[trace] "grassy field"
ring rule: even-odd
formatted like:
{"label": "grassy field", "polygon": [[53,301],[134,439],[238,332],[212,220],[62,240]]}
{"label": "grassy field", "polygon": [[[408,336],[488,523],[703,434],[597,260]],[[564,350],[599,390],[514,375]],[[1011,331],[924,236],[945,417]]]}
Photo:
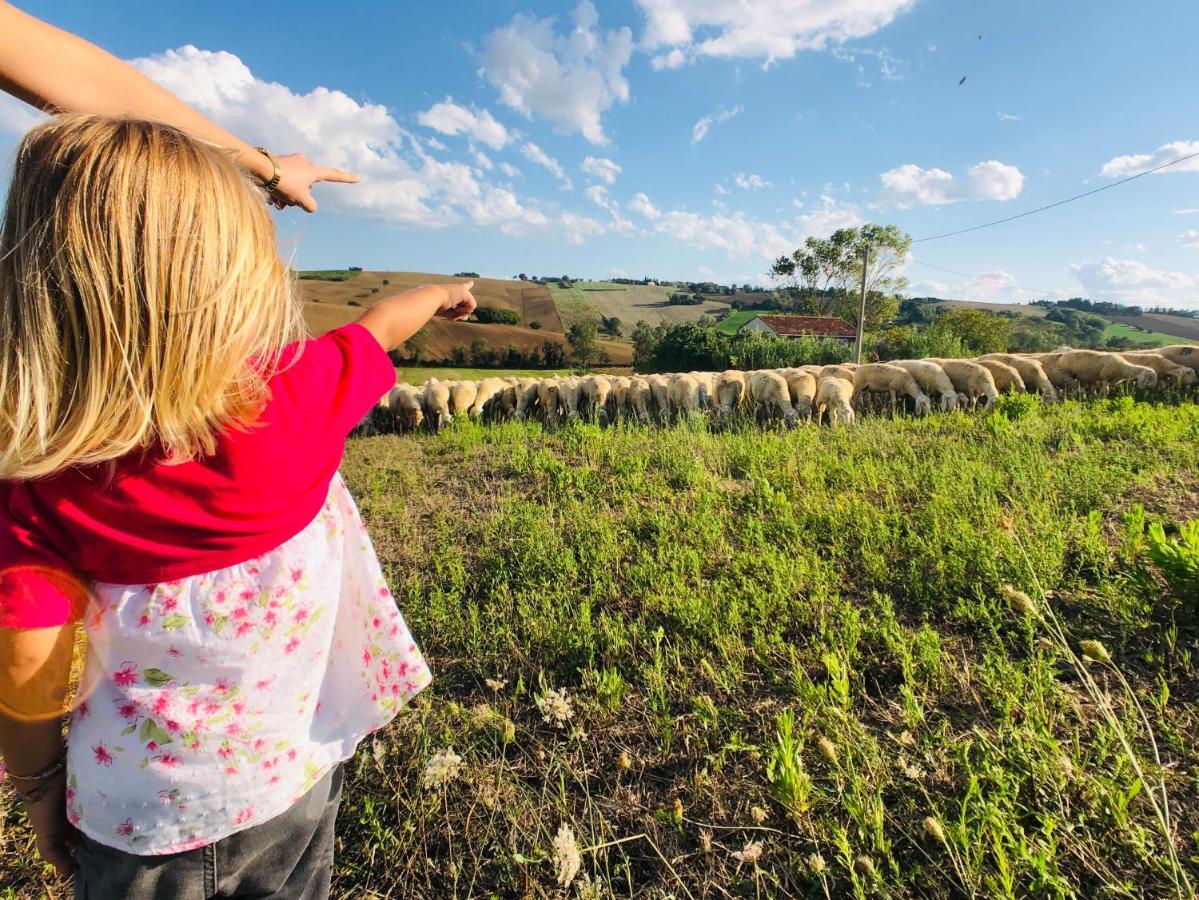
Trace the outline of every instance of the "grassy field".
{"label": "grassy field", "polygon": [[695,321],[703,315],[728,309],[727,302],[708,300],[696,305],[671,305],[667,302],[677,288],[654,285],[628,285],[599,282],[576,282],[571,289],[558,288],[554,283],[548,285],[559,315],[567,328],[576,321],[598,321],[600,315],[620,318],[626,336],[638,321],[645,321],[652,325],[663,323],[672,324]]}
{"label": "grassy field", "polygon": [[[365,744],[351,766],[338,827],[337,897],[1189,897],[1199,854],[1199,591],[1150,561],[1155,525],[1199,519],[1199,406],[1115,400],[1045,406],[1025,397],[1001,400],[998,414],[891,420],[868,418],[851,428],[778,432],[750,426],[711,432],[702,420],[668,428],[459,424],[438,436],[387,436],[350,440],[343,471],[360,505],[401,607],[434,668],[435,684],[408,712]],[[7,810],[1,877],[13,896],[36,896],[42,884],[19,813]],[[450,747],[462,761],[425,789],[427,762]],[[572,867],[575,847],[581,868],[567,891],[557,883]]]}
{"label": "grassy field", "polygon": [[349,270],[344,268],[339,270],[302,270],[297,273],[297,277],[301,280],[332,282],[344,282],[361,275],[361,269]]}
{"label": "grassy field", "polygon": [[716,330],[724,334],[734,334],[755,317],[764,313],[770,314],[765,310],[732,310],[728,316],[721,320]]}
{"label": "grassy field", "polygon": [[1129,325],[1118,323],[1108,323],[1102,336],[1106,339],[1114,337],[1125,337],[1139,344],[1143,344],[1147,347],[1157,347],[1180,344],[1190,344],[1199,343],[1198,341],[1154,331],[1143,331]]}

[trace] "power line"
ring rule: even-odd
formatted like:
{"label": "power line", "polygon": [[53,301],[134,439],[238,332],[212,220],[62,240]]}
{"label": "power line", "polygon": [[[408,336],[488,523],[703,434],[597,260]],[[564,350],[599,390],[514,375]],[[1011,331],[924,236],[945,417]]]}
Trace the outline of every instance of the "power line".
{"label": "power line", "polygon": [[974,226],[950,232],[912,240],[913,244],[942,239],[984,229],[1033,215],[1116,187],[1145,176],[1168,168],[1199,156],[1199,152],[1195,152],[1137,174],[1080,194],[1037,208],[1004,218]]}
{"label": "power line", "polygon": [[[971,279],[977,278],[978,274],[971,274],[928,263],[915,259],[909,259],[907,262],[943,272]],[[1012,281],[1011,284],[1018,290],[1031,294],[1039,294],[1047,297],[1056,292],[1030,289]]]}

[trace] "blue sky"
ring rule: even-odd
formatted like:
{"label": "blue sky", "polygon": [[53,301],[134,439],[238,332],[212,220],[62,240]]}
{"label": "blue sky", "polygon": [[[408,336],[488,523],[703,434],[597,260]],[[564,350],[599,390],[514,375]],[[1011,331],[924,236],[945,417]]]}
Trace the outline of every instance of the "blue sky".
{"label": "blue sky", "polygon": [[[84,2],[21,3],[27,10],[121,55],[248,140],[362,172],[362,185],[320,189],[318,215],[279,214],[285,245],[302,267],[362,266],[440,272],[614,274],[764,283],[770,260],[809,235],[864,221],[895,223],[917,238],[1020,213],[1199,149],[1199,99],[1194,82],[1193,37],[1199,30],[1199,3],[894,0],[635,0],[573,4],[500,0],[430,4],[320,4]],[[914,292],[1003,301],[1074,295],[1199,307],[1199,159],[1049,212],[978,233],[919,244],[907,272]],[[8,153],[28,119],[13,102],[0,105],[0,148]]]}

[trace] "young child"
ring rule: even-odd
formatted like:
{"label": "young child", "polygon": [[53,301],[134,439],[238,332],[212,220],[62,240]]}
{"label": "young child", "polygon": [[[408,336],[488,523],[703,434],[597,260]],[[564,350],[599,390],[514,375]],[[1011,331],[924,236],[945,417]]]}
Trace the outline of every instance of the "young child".
{"label": "young child", "polygon": [[[0,242],[0,743],[11,784],[26,804],[41,853],[64,874],[74,870],[79,898],[321,897],[328,895],[342,762],[430,681],[430,673],[386,586],[370,541],[338,471],[348,432],[396,381],[386,351],[401,344],[435,314],[459,321],[473,311],[472,283],[424,287],[382,301],[351,324],[306,341],[290,274],[279,258],[265,197],[224,151],[160,123],[82,115],[54,119],[30,132],[19,146]],[[61,718],[76,619],[87,632],[87,657],[64,749]]]}

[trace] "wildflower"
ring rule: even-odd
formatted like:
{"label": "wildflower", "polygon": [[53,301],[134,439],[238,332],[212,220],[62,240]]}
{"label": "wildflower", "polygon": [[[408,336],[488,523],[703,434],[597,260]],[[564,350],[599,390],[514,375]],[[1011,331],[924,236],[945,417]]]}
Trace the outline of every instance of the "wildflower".
{"label": "wildflower", "polygon": [[711,853],[713,848],[711,833],[708,829],[700,829],[699,835],[699,839],[701,850],[706,854]]}
{"label": "wildflower", "polygon": [[855,858],[854,867],[855,871],[861,876],[869,878],[873,877],[876,871],[873,861],[868,856],[860,855]]}
{"label": "wildflower", "polygon": [[632,766],[632,761],[627,751],[622,750],[619,755],[617,761],[617,766],[619,770],[624,771],[630,770]]}
{"label": "wildflower", "polygon": [[497,693],[505,687],[507,683],[507,679],[499,679],[487,678],[485,681],[485,685],[492,691]]}
{"label": "wildflower", "polygon": [[500,727],[500,736],[503,743],[506,744],[511,743],[515,738],[515,725],[510,719],[504,718]]}
{"label": "wildflower", "polygon": [[763,843],[759,841],[748,842],[742,850],[733,852],[732,857],[741,863],[748,863],[756,865],[762,855],[763,849]]}
{"label": "wildflower", "polygon": [[923,827],[926,833],[942,844],[946,842],[946,834],[940,822],[934,816],[927,816],[923,821]]}
{"label": "wildflower", "polygon": [[471,708],[471,713],[475,724],[481,726],[486,724],[493,718],[494,714],[489,705],[485,703],[480,703]]}
{"label": "wildflower", "polygon": [[594,880],[586,874],[583,874],[576,883],[575,887],[577,900],[601,900],[605,896],[603,880],[598,875]]}
{"label": "wildflower", "polygon": [[1039,617],[1039,611],[1036,604],[1028,594],[1006,584],[1001,587],[1001,592],[1013,609],[1028,616]]}
{"label": "wildflower", "polygon": [[1105,663],[1111,663],[1111,658],[1108,651],[1102,642],[1095,640],[1085,640],[1080,642],[1079,646],[1082,652],[1084,659],[1090,662]]}
{"label": "wildflower", "polygon": [[757,824],[762,825],[769,817],[768,811],[757,805],[751,807],[750,814],[753,821]]}
{"label": "wildflower", "polygon": [[580,870],[581,862],[580,853],[573,830],[566,823],[562,823],[553,842],[553,853],[555,866],[557,874],[557,884],[563,887],[568,887]]}
{"label": "wildflower", "polygon": [[422,786],[427,790],[438,788],[444,786],[460,777],[463,760],[450,747],[445,750],[434,754],[428,761],[425,766],[422,778]]}
{"label": "wildflower", "polygon": [[836,764],[838,757],[837,745],[825,736],[820,736],[817,740],[817,745],[821,753],[830,763]]}
{"label": "wildflower", "polygon": [[808,866],[813,874],[819,876],[826,870],[826,863],[824,859],[819,853],[813,852],[807,859]]}
{"label": "wildflower", "polygon": [[572,702],[565,689],[548,689],[544,694],[536,699],[536,704],[543,717],[543,722],[560,728],[566,725],[573,715]]}
{"label": "wildflower", "polygon": [[683,819],[684,808],[681,799],[676,797],[672,805],[671,818],[672,822],[676,825],[680,825]]}

